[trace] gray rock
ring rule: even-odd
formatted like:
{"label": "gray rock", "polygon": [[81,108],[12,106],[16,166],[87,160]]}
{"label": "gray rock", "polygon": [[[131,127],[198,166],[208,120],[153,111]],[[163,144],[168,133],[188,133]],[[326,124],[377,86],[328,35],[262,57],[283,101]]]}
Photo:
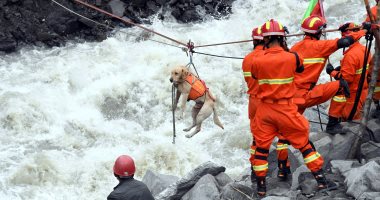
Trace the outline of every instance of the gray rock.
{"label": "gray rock", "polygon": [[207,162],[202,164],[195,169],[190,172],[184,177],[180,179],[163,191],[156,196],[155,197],[156,200],[169,200],[180,199],[186,192],[192,188],[201,177],[207,174],[210,174],[214,176],[220,173],[225,171],[225,167],[216,164],[211,162]]}
{"label": "gray rock", "polygon": [[15,51],[16,47],[17,47],[17,43],[16,41],[12,39],[7,39],[9,40],[1,40],[0,43],[0,51],[8,52],[12,52]]}
{"label": "gray rock", "polygon": [[298,178],[299,184],[299,188],[301,189],[302,193],[308,195],[313,194],[318,190],[317,183],[314,177],[311,173],[312,172],[304,172],[300,174]]}
{"label": "gray rock", "polygon": [[[268,157],[268,161],[269,165],[268,174],[269,175],[272,177],[277,177],[278,167],[277,151],[275,149],[271,149]],[[297,150],[293,148],[288,150],[288,158],[290,162],[290,168],[292,172],[296,170],[299,166],[303,164],[303,162],[300,162],[298,158],[294,155],[296,154],[297,156],[300,155],[299,150]],[[275,144],[277,144],[276,142]]]}
{"label": "gray rock", "polygon": [[285,182],[283,181],[279,181],[278,178],[267,178],[267,196],[287,196],[288,193],[291,187],[291,185],[290,181]]}
{"label": "gray rock", "polygon": [[380,166],[378,162],[372,161],[360,167],[352,169],[343,173],[343,176],[345,176],[345,183],[347,187],[347,194],[348,194],[357,198],[361,197],[363,193],[379,192],[380,190]]}
{"label": "gray rock", "polygon": [[143,178],[142,182],[144,182],[147,186],[151,192],[153,196],[157,195],[158,194],[168,187],[170,185],[177,181],[179,178],[175,176],[170,175],[166,175],[155,173],[149,170],[147,170],[147,171]]}
{"label": "gray rock", "polygon": [[299,186],[299,178],[300,174],[306,172],[310,172],[310,171],[305,165],[301,165],[300,167],[295,170],[292,174],[292,184],[291,188],[292,190],[296,190]]}
{"label": "gray rock", "polygon": [[108,4],[110,7],[113,14],[118,16],[121,17],[124,15],[124,11],[126,7],[126,4],[123,2],[119,0],[111,0]]}
{"label": "gray rock", "polygon": [[357,198],[357,199],[362,200],[370,200],[368,199],[375,200],[380,200],[380,192],[366,192],[364,193]]}
{"label": "gray rock", "polygon": [[380,142],[380,119],[371,119],[373,120],[369,120],[367,126],[370,130],[374,133],[375,139],[377,142]]}
{"label": "gray rock", "polygon": [[191,189],[191,190],[186,193],[181,199],[184,200],[197,200],[204,199],[215,200],[219,200],[220,196],[219,191],[217,186],[217,182],[213,176],[209,174],[207,174],[201,178]]}
{"label": "gray rock", "polygon": [[289,200],[292,198],[286,197],[272,196],[268,196],[262,199],[263,200]]}
{"label": "gray rock", "polygon": [[[361,151],[363,155],[364,158],[368,160],[378,157],[380,157],[380,148],[377,147],[372,144],[368,143],[365,143],[361,145]],[[380,143],[374,143],[378,145],[376,146],[380,146]]]}
{"label": "gray rock", "polygon": [[351,170],[354,164],[355,163],[359,164],[358,163],[357,161],[345,160],[332,160],[331,163],[331,169],[333,173],[339,173],[343,175],[345,173]]}
{"label": "gray rock", "polygon": [[237,182],[231,182],[225,186],[221,192],[221,199],[224,200],[228,200],[232,199],[237,200],[245,200],[249,199],[247,196],[251,198],[254,192],[253,188]]}
{"label": "gray rock", "polygon": [[218,188],[220,189],[222,188],[229,183],[233,181],[226,173],[222,172],[220,173],[214,177],[217,182]]}
{"label": "gray rock", "polygon": [[161,6],[167,4],[165,3],[170,3],[170,0],[156,0],[157,3],[161,5]]}
{"label": "gray rock", "polygon": [[147,7],[154,12],[157,12],[159,9],[159,5],[158,7],[154,1],[148,1],[147,3]]}

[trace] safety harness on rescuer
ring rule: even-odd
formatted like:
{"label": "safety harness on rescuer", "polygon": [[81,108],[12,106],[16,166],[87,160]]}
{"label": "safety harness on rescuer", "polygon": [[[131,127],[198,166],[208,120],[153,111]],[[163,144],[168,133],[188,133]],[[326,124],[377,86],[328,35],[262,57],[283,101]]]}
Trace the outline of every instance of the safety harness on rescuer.
{"label": "safety harness on rescuer", "polygon": [[[193,75],[190,72],[189,74],[184,81],[188,82],[191,86],[191,89],[188,98],[188,100],[195,100],[200,97],[204,95],[208,90],[208,89],[204,81],[197,78]],[[214,101],[216,100],[208,93],[209,97]]]}

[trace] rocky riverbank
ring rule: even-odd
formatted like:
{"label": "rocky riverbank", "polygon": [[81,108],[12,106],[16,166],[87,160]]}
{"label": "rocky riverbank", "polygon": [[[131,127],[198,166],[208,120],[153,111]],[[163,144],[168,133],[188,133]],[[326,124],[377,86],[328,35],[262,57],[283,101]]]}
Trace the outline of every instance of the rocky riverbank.
{"label": "rocky riverbank", "polygon": [[[368,124],[369,131],[363,135],[361,150],[361,164],[356,160],[348,160],[348,153],[358,132],[359,125],[356,123],[345,123],[345,134],[332,136],[325,133],[312,133],[311,138],[317,149],[325,158],[325,169],[328,178],[338,184],[338,189],[331,191],[317,191],[317,184],[310,172],[303,163],[303,159],[299,151],[291,148],[290,156],[292,176],[288,181],[282,182],[276,177],[277,173],[276,152],[274,146],[271,149],[270,154],[268,159],[270,168],[267,179],[267,197],[263,199],[334,199],[338,200],[345,199],[377,199],[380,195],[380,148],[375,146],[380,146],[380,119],[371,119]],[[143,179],[157,200],[173,200],[177,199],[186,200],[208,200],[231,199],[238,200],[257,199],[256,192],[256,184],[252,185],[250,178],[250,170],[247,162],[247,168],[235,181],[225,173],[225,167],[219,165],[211,162],[206,162],[187,174],[181,178],[169,175],[159,174],[148,170]]]}
{"label": "rocky riverbank", "polygon": [[[2,0],[0,3],[0,27],[2,27],[0,34],[0,50],[7,53],[16,51],[20,47],[27,45],[46,46],[50,47],[63,45],[66,41],[75,39],[79,40],[94,41],[100,41],[105,39],[110,30],[70,13],[50,0]],[[150,23],[149,17],[153,15],[158,15],[160,19],[164,20],[166,16],[171,15],[180,22],[184,23],[201,21],[206,16],[220,17],[228,15],[231,11],[231,8],[233,0],[135,0],[88,0],[87,2],[97,6],[118,16],[127,18],[137,23]],[[115,26],[126,26],[118,21],[76,3],[72,0],[55,0],[75,12],[104,24]]]}

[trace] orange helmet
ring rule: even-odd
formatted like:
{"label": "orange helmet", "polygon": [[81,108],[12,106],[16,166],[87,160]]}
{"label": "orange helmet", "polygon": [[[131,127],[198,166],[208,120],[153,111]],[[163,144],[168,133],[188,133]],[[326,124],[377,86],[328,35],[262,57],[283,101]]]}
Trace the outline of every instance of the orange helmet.
{"label": "orange helmet", "polygon": [[351,32],[355,32],[360,30],[361,26],[358,25],[353,22],[349,22],[349,26],[347,27],[346,31],[341,33],[343,37],[344,36],[348,36]]}
{"label": "orange helmet", "polygon": [[272,19],[269,21],[268,21],[261,26],[262,34],[264,37],[267,36],[271,36],[275,35],[280,36],[285,36],[285,30],[282,24],[279,22]]}
{"label": "orange helmet", "polygon": [[119,156],[115,162],[115,163],[113,168],[114,174],[118,175],[121,177],[125,177],[134,175],[135,171],[135,165],[133,160],[130,156],[126,155],[122,155],[120,156]]}
{"label": "orange helmet", "polygon": [[263,36],[262,34],[261,27],[256,27],[258,28],[254,28],[252,31],[252,38],[255,40],[263,40]]}
{"label": "orange helmet", "polygon": [[325,19],[318,16],[310,16],[306,18],[305,18],[303,22],[302,21],[301,29],[302,31],[313,34],[319,33],[322,29],[326,27]]}

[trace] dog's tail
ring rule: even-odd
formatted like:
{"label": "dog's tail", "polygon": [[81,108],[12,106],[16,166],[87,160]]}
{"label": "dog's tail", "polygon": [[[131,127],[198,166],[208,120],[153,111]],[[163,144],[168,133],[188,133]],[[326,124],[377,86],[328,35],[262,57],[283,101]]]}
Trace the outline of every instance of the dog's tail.
{"label": "dog's tail", "polygon": [[223,129],[224,129],[224,127],[219,119],[215,106],[213,109],[213,119],[215,124]]}

